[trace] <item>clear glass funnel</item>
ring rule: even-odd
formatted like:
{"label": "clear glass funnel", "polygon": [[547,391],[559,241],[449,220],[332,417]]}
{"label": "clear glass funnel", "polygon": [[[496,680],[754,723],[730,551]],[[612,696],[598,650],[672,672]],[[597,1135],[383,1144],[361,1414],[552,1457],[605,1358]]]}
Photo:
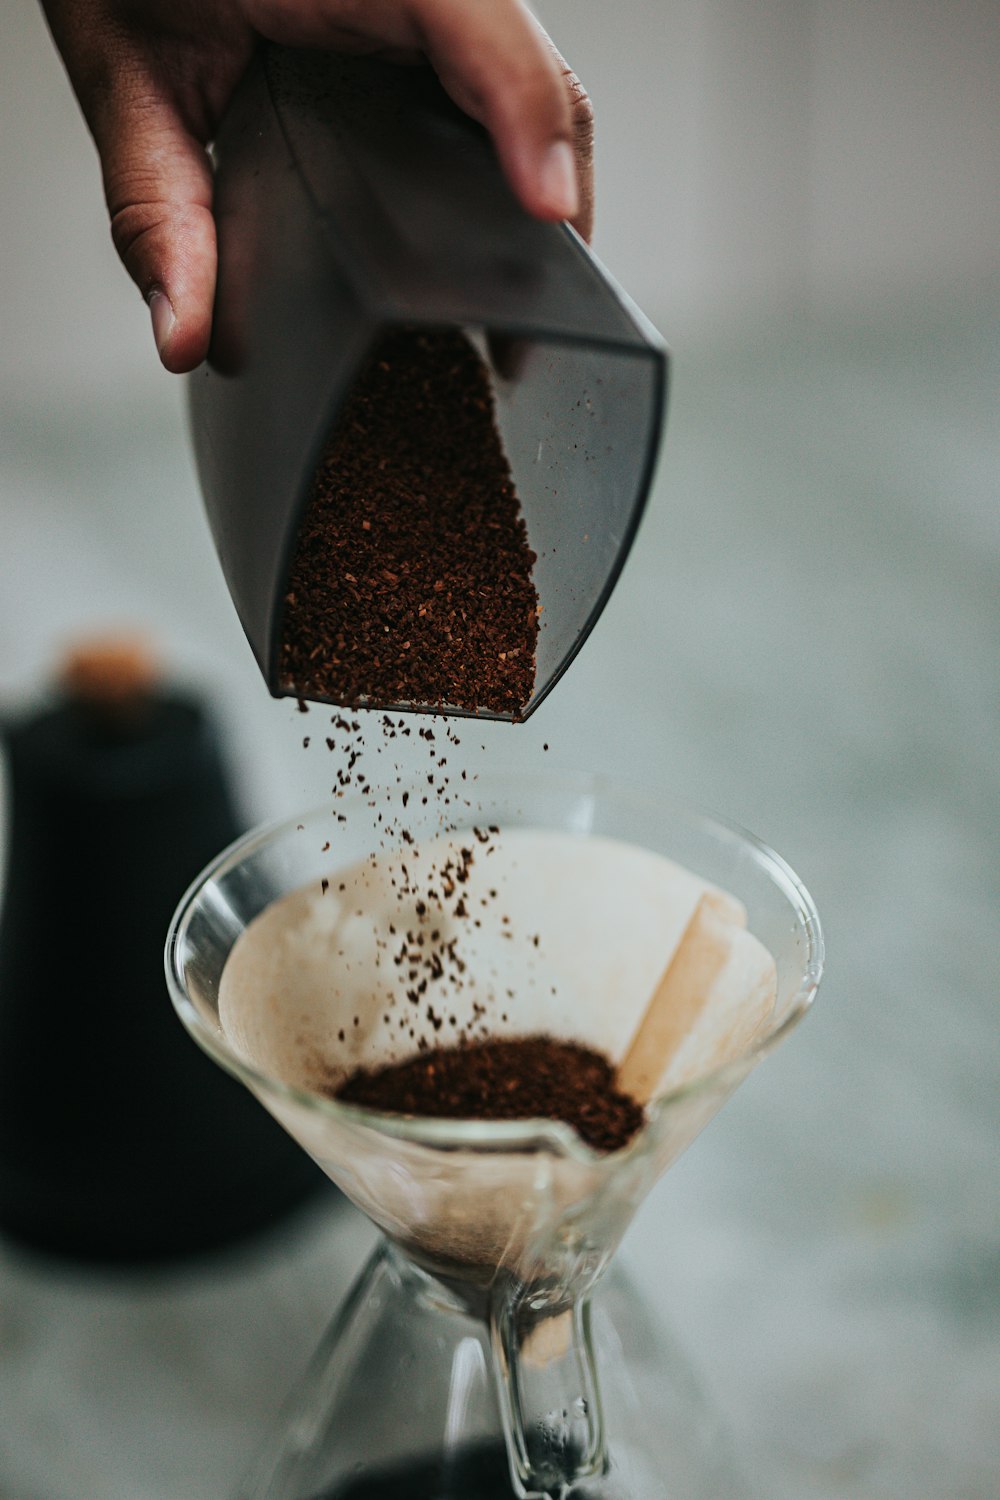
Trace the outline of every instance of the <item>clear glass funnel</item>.
{"label": "clear glass funnel", "polygon": [[[420,1119],[349,1106],[318,1092],[305,1069],[253,1020],[241,1029],[219,1013],[222,972],[241,934],[281,897],[322,883],[382,849],[370,797],[339,802],[335,835],[329,807],[252,835],[221,856],[192,887],[178,910],[167,947],[167,980],[180,1018],[204,1049],[246,1085],[391,1241],[364,1273],[320,1355],[296,1414],[247,1493],[276,1500],[391,1495],[454,1500],[493,1496],[552,1496],[615,1500],[727,1494],[717,1452],[697,1423],[677,1420],[675,1384],[657,1372],[657,1347],[641,1314],[616,1322],[601,1297],[591,1297],[635,1211],[654,1183],[754,1066],[806,1012],[820,980],[823,941],[808,893],[780,857],[741,831],[653,797],[581,777],[479,778],[466,827],[543,830],[579,841],[611,839],[663,854],[744,903],[749,929],[769,948],[777,967],[777,999],[765,1032],[653,1100],[639,1134],[622,1151],[597,1155],[568,1125],[546,1120],[506,1123]],[[539,995],[519,1011],[516,993],[509,1002],[514,1025],[601,1047],[617,1062],[630,1040],[635,1018],[604,1004],[549,1008]],[[377,994],[371,1016],[330,1016],[330,1039],[350,1034],[355,1057],[378,1055]],[[316,1019],[299,1004],[313,982],[307,974],[298,989],[271,988],[260,1013],[295,1005],[295,1024],[273,1034],[295,1037]],[[418,844],[441,835],[441,813],[414,798],[408,827]],[[581,947],[600,944],[607,959],[608,935],[595,920],[578,934]],[[293,948],[286,955],[289,974],[303,975]]]}

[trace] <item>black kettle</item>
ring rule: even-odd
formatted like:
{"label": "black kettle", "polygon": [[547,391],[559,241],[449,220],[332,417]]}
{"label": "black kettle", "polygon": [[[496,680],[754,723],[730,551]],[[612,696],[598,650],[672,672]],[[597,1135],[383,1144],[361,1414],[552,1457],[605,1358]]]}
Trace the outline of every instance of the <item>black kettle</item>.
{"label": "black kettle", "polygon": [[0,1231],[38,1249],[84,1259],[139,1262],[210,1250],[269,1224],[314,1191],[330,1191],[327,1180],[245,1092],[193,1047],[169,1006],[162,973],[162,939],[179,894],[204,865],[243,830],[209,713],[194,697],[147,682],[109,691],[84,684],[70,680],[55,702],[5,725],[7,799],[5,880],[0,913]]}

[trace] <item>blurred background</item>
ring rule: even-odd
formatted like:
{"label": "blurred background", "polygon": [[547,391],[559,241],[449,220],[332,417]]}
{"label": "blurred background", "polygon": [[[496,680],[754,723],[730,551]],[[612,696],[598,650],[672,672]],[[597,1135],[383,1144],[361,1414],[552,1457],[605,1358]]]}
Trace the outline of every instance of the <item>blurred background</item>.
{"label": "blurred background", "polygon": [[[993,0],[622,0],[543,0],[537,10],[592,94],[598,119],[598,254],[666,336],[675,357],[666,444],[649,516],[616,595],[574,670],[526,728],[486,727],[466,747],[471,761],[546,764],[625,772],[742,821],[785,854],[812,889],[826,923],[830,968],[814,1015],[745,1087],[654,1194],[625,1244],[631,1273],[669,1320],[748,1456],[761,1496],[856,1500],[995,1500],[1000,1482],[1000,1174],[998,1168],[997,952],[1000,935],[1000,420],[1000,18]],[[330,757],[305,750],[295,705],[268,700],[230,604],[203,517],[186,436],[182,383],[159,371],[143,306],[110,248],[95,155],[35,4],[6,0],[0,57],[0,719],[41,703],[56,656],[81,631],[137,624],[155,637],[172,676],[210,703],[249,817],[292,812],[330,792]],[[84,1270],[0,1244],[0,1500],[176,1500],[229,1493],[372,1238],[350,1211],[321,1204],[263,1243],[158,1274]],[[67,856],[85,879],[89,851]]]}

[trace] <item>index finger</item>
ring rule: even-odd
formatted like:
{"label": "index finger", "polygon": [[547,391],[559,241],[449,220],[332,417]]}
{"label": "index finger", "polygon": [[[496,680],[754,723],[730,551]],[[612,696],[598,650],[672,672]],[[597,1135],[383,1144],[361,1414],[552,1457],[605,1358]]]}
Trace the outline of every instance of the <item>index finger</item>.
{"label": "index finger", "polygon": [[521,202],[535,216],[551,220],[568,219],[586,240],[591,236],[593,213],[593,115],[588,96],[551,41],[520,0],[411,0],[411,16],[420,36],[421,47],[455,102],[490,131],[504,172]]}

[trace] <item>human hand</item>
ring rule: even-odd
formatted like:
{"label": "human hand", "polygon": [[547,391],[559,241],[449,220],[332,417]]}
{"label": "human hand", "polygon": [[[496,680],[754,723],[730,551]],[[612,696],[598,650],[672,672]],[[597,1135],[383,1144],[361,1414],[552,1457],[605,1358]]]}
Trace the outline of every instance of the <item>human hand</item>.
{"label": "human hand", "polygon": [[114,244],[126,268],[149,305],[157,348],[165,368],[178,374],[193,369],[208,353],[216,270],[211,168],[206,149],[260,38],[284,44],[373,54],[402,63],[428,61],[455,102],[489,130],[508,181],[527,211],[545,220],[569,219],[586,239],[592,223],[592,116],[586,94],[521,0],[40,0],[99,152]]}

